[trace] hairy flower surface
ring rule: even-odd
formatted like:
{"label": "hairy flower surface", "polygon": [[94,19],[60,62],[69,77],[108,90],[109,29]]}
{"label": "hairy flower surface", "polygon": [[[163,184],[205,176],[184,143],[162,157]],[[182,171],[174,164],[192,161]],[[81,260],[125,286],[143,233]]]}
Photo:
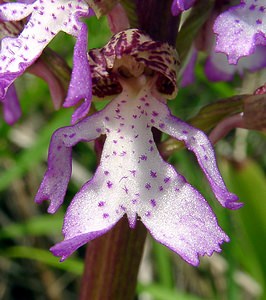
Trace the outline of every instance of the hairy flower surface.
{"label": "hairy flower surface", "polygon": [[[48,211],[54,213],[62,204],[71,175],[71,157],[72,147],[82,141],[91,141],[102,135],[106,135],[106,139],[101,157],[101,161],[92,179],[87,182],[75,196],[66,213],[63,229],[64,241],[51,248],[52,252],[64,260],[79,247],[109,230],[126,214],[128,218],[130,227],[134,228],[137,219],[141,220],[154,238],[180,255],[188,262],[194,265],[199,263],[199,255],[210,255],[215,251],[220,251],[220,243],[230,240],[218,225],[214,214],[202,195],[189,184],[183,176],[177,173],[173,167],[161,158],[153,138],[152,127],[185,142],[187,148],[195,153],[197,159],[209,182],[216,197],[222,206],[232,209],[237,209],[242,205],[237,202],[238,198],[227,190],[216,165],[214,152],[208,139],[204,133],[173,116],[166,105],[165,95],[168,90],[170,96],[175,94],[175,89],[171,88],[173,69],[177,62],[171,55],[170,48],[152,41],[135,30],[130,30],[116,35],[102,51],[89,54],[100,62],[102,58],[99,54],[108,53],[104,62],[105,70],[110,70],[110,66],[115,70],[113,74],[115,78],[108,88],[115,87],[119,83],[123,89],[103,110],[84,119],[75,125],[59,129],[53,135],[49,149],[48,168],[36,197],[36,202],[40,203],[50,198],[51,202]],[[99,73],[97,72],[95,80],[99,82]],[[110,93],[107,87],[106,94]],[[163,83],[164,87],[159,86]]]}
{"label": "hairy flower surface", "polygon": [[229,9],[218,17],[214,25],[214,32],[217,36],[216,52],[224,52],[227,56],[230,64],[236,64],[241,57],[250,55],[250,54],[254,53],[257,45],[266,45],[266,5],[265,0],[248,0],[240,2],[240,4]]}

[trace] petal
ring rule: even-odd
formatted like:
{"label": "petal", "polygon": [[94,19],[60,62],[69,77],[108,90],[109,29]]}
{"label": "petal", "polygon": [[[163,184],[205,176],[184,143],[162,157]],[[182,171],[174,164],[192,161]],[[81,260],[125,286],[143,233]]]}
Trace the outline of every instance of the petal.
{"label": "petal", "polygon": [[12,125],[21,117],[21,110],[15,87],[14,84],[12,84],[9,89],[3,102],[3,108],[4,118],[7,124]]}
{"label": "petal", "polygon": [[[27,14],[31,13],[31,17],[21,33],[17,38],[13,38],[7,37],[2,40],[2,45],[0,55],[0,59],[2,62],[0,70],[0,86],[1,90],[0,94],[0,98],[3,98],[9,85],[19,76],[24,72],[26,68],[34,62],[38,58],[45,47],[54,37],[61,30],[74,36],[77,36],[79,31],[81,28],[81,24],[78,20],[79,16],[88,14],[89,8],[85,1],[69,1],[63,0],[51,1],[46,1],[44,5],[42,0],[38,0],[30,5],[20,4],[26,8]],[[19,18],[12,18],[12,11],[8,5],[8,14],[4,9],[5,5],[3,5],[1,11],[3,16],[12,20],[18,20]],[[17,13],[21,16],[20,20],[25,17],[25,14]]]}
{"label": "petal", "polygon": [[59,129],[53,134],[49,148],[48,161],[48,167],[43,180],[35,198],[36,203],[40,203],[47,199],[52,200],[47,212],[53,213],[60,207],[63,202],[69,180],[70,180],[72,169],[72,147],[80,141],[89,141],[97,138],[103,132],[102,127],[101,112],[85,119],[73,126],[66,127]]}
{"label": "petal", "polygon": [[91,81],[91,76],[90,67],[87,55],[88,41],[88,33],[87,28],[85,24],[83,24],[80,31],[74,50],[73,65],[73,69],[67,97],[64,104],[64,107],[68,107],[76,105],[81,99],[85,99],[85,104],[76,111],[72,118],[72,123],[77,123],[75,122],[79,120],[86,116],[89,110],[91,101],[92,94]]}
{"label": "petal", "polygon": [[256,45],[266,45],[266,8],[264,0],[249,0],[245,1],[242,1],[240,5],[232,7],[217,17],[213,28],[217,38],[216,51],[225,53],[227,56],[230,64],[236,64],[240,57],[249,55],[254,53]]}
{"label": "petal", "polygon": [[202,256],[206,254],[210,256],[214,251],[221,252],[220,245],[224,241],[228,242],[229,238],[221,229],[218,225],[214,214],[209,206],[202,196],[194,189],[189,184],[185,183],[182,188],[176,190],[173,186],[161,200],[156,207],[146,206],[143,205],[143,209],[140,215],[142,221],[156,240],[180,255],[185,260],[189,263],[196,266],[200,263],[198,256]]}
{"label": "petal", "polygon": [[0,8],[0,20],[5,21],[18,21],[23,19],[30,15],[32,11],[32,6],[27,4],[21,3],[15,2],[17,3],[6,3],[1,5]]}
{"label": "petal", "polygon": [[154,99],[157,103],[157,111],[161,113],[154,120],[153,126],[177,139],[185,142],[186,146],[189,150],[193,151],[196,156],[199,163],[209,182],[216,197],[222,206],[232,209],[236,209],[240,208],[243,204],[237,202],[238,198],[237,196],[229,192],[226,187],[221,176],[216,163],[215,153],[209,140],[205,134],[201,131],[183,122],[179,119],[171,115],[166,105]]}
{"label": "petal", "polygon": [[51,250],[57,256],[62,256],[61,262],[74,252],[77,248],[108,231],[120,220],[125,213],[125,211],[120,208],[118,202],[110,193],[108,187],[100,186],[103,182],[101,175],[103,174],[100,172],[96,173],[93,179],[84,185],[80,192],[75,196],[70,205],[65,216],[63,229],[64,241],[54,246]]}
{"label": "petal", "polygon": [[213,51],[209,57],[206,62],[205,68],[205,72],[208,79],[212,81],[228,81],[232,80],[233,76],[236,74],[243,75],[245,71],[256,71],[265,67],[266,67],[266,46],[257,46],[254,53],[246,57],[241,57],[236,65],[229,64],[226,55],[222,53],[217,53]]}
{"label": "petal", "polygon": [[173,15],[176,16],[183,12],[185,10],[187,10],[193,6],[196,0],[173,0],[171,10]]}

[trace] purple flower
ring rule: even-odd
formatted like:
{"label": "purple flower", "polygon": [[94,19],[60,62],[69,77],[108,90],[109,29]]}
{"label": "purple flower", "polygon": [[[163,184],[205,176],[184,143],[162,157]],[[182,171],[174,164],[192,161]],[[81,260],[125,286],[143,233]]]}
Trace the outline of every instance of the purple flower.
{"label": "purple flower", "polygon": [[[241,56],[235,64],[230,63],[225,53],[217,52],[217,44],[219,40],[219,36],[215,41],[215,35],[212,29],[214,23],[215,25],[222,15],[222,14],[217,18],[218,13],[217,9],[222,9],[226,8],[222,6],[214,9],[210,17],[201,29],[195,42],[190,52],[190,56],[187,64],[183,71],[182,78],[182,86],[186,86],[194,81],[194,70],[198,55],[198,51],[205,51],[208,55],[205,65],[205,74],[210,81],[231,81],[236,73],[242,77],[246,71],[253,72],[266,67],[266,47],[262,45],[255,46],[254,52],[247,56]],[[223,41],[228,45],[226,40]],[[230,37],[229,43],[232,41]]]}
{"label": "purple flower", "polygon": [[176,16],[183,12],[183,11],[187,10],[193,6],[196,0],[173,0],[171,10],[173,15]]}
{"label": "purple flower", "polygon": [[217,36],[217,42],[215,50],[218,52],[222,52],[226,54],[230,64],[236,64],[241,57],[250,55],[255,52],[256,47],[259,45],[266,45],[266,7],[265,0],[247,0],[241,2],[239,5],[232,7],[218,17],[214,25],[214,32]]}
{"label": "purple flower", "polygon": [[[49,149],[48,168],[36,197],[37,204],[50,198],[49,212],[54,213],[62,204],[71,175],[71,152],[73,146],[82,141],[91,141],[103,134],[107,135],[101,157],[101,161],[92,179],[87,182],[75,196],[66,213],[63,229],[65,240],[51,248],[52,252],[64,260],[82,245],[108,231],[126,214],[131,228],[135,226],[137,218],[141,220],[155,239],[180,255],[188,262],[194,265],[199,263],[199,255],[210,255],[215,251],[220,252],[220,244],[230,240],[218,225],[215,215],[201,194],[196,190],[169,164],[162,159],[156,147],[151,129],[154,127],[184,142],[189,150],[193,151],[212,188],[213,192],[222,206],[232,209],[237,209],[242,205],[237,202],[238,198],[227,190],[216,165],[215,156],[210,142],[204,133],[173,116],[166,105],[166,93],[170,99],[176,94],[175,80],[177,61],[170,46],[158,42],[154,42],[135,29],[116,34],[103,49],[90,52],[90,57],[95,61],[94,71],[97,66],[96,78],[99,82],[106,82],[103,77],[109,78],[110,86],[106,86],[105,94],[110,94],[111,85],[117,93],[116,85],[120,84],[123,90],[103,110],[84,119],[75,125],[59,129],[53,135]],[[102,58],[102,70],[98,67]],[[100,56],[106,54],[106,61]],[[157,56],[156,51],[165,55]]]}
{"label": "purple flower", "polygon": [[[89,109],[91,97],[91,84],[89,64],[87,58],[87,28],[85,24],[79,21],[79,17],[89,17],[92,13],[86,0],[67,1],[63,0],[37,0],[35,1],[23,1],[27,3],[8,3],[0,5],[0,18],[3,22],[7,22],[8,26],[1,26],[1,35],[7,36],[2,39],[0,58],[1,62],[0,73],[0,99],[5,102],[5,106],[8,106],[11,113],[11,104],[7,104],[8,99],[5,99],[8,88],[13,82],[20,75],[37,60],[46,46],[60,30],[77,37],[77,41],[74,52],[73,65],[73,70],[69,89],[65,104],[66,107],[74,105],[84,98],[85,102],[76,112],[72,119],[75,121],[83,116]],[[50,70],[40,62],[31,67],[32,72],[48,81],[55,106],[57,109],[61,104],[66,92],[61,89],[60,84]],[[24,29],[18,21],[24,19],[31,15]],[[19,113],[13,108],[13,113],[12,124],[18,117]],[[6,27],[11,28],[11,32],[2,32]],[[9,25],[17,25],[14,23],[20,24],[18,33],[18,27]],[[14,37],[15,33],[19,36]]]}

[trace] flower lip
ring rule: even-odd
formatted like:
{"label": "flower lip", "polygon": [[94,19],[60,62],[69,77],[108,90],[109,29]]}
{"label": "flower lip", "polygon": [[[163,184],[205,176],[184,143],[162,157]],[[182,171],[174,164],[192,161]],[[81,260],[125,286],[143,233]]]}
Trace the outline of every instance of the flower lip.
{"label": "flower lip", "polygon": [[118,74],[127,77],[138,77],[142,74],[151,75],[155,72],[159,75],[156,84],[158,91],[170,99],[176,98],[177,90],[177,85],[176,81],[177,73],[177,69],[180,63],[176,52],[171,46],[166,43],[154,41],[147,35],[141,31],[136,29],[130,29],[122,31],[112,37],[110,41],[101,49],[92,49],[89,53],[89,58],[92,74],[92,85],[93,95],[101,98],[107,96],[121,93],[122,87],[118,80]]}

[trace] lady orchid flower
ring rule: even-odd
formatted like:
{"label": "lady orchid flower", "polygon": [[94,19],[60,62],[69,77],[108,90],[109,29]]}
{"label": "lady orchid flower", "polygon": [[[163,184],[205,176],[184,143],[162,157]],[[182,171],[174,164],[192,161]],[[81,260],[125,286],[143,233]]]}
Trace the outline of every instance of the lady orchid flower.
{"label": "lady orchid flower", "polygon": [[54,255],[59,256],[64,260],[78,248],[86,243],[107,232],[126,214],[131,228],[135,226],[137,219],[141,220],[155,239],[177,253],[188,262],[196,266],[199,262],[199,255],[210,255],[215,251],[220,252],[220,244],[229,239],[219,226],[213,212],[201,194],[194,188],[169,164],[163,160],[159,153],[153,138],[152,128],[155,128],[185,143],[186,147],[194,153],[211,186],[216,197],[222,206],[235,210],[241,206],[236,196],[228,191],[217,168],[214,152],[210,142],[204,133],[183,122],[171,114],[166,104],[166,98],[173,98],[176,94],[176,71],[178,60],[175,52],[168,44],[154,41],[136,29],[132,29],[116,34],[103,49],[90,51],[89,55],[92,67],[93,89],[94,95],[103,97],[107,95],[118,94],[103,110],[85,118],[77,124],[59,129],[53,135],[49,149],[48,168],[35,199],[38,204],[47,199],[51,201],[47,212],[54,213],[62,204],[71,175],[71,148],[81,141],[93,141],[101,135],[106,135],[106,139],[101,157],[100,163],[92,179],[87,182],[75,196],[66,213],[63,230],[65,240],[50,248]]}

